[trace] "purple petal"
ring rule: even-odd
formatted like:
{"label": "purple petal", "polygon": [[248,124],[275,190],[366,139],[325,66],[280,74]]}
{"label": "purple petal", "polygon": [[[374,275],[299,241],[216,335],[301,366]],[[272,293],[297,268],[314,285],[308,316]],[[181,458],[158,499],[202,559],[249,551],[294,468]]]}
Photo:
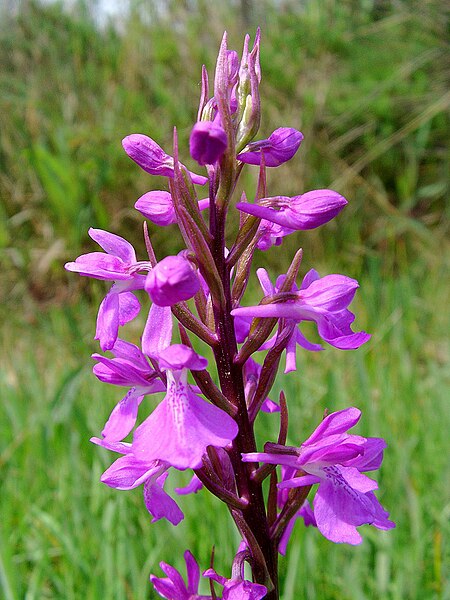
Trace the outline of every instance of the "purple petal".
{"label": "purple petal", "polygon": [[270,249],[273,245],[277,246],[281,245],[283,238],[288,235],[294,232],[294,229],[281,226],[266,220],[262,218],[258,231],[258,235],[257,248],[263,251]]}
{"label": "purple petal", "polygon": [[359,332],[344,333],[335,325],[333,315],[319,315],[316,319],[319,334],[324,341],[337,348],[343,350],[349,350],[356,349],[371,339],[371,335],[363,331]]}
{"label": "purple petal", "polygon": [[203,370],[207,367],[208,363],[207,359],[199,355],[191,348],[182,344],[175,344],[166,348],[159,353],[159,364],[161,369],[180,370],[184,369],[199,370]]}
{"label": "purple petal", "polygon": [[277,223],[277,221],[274,221],[272,217],[278,219],[280,212],[272,208],[266,206],[262,206],[257,204],[253,204],[248,202],[236,202],[236,208],[242,212],[246,213],[259,218],[264,219],[272,223]]}
{"label": "purple petal", "polygon": [[99,354],[93,354],[91,357],[99,362],[94,366],[93,371],[100,380],[115,385],[122,385],[130,387],[136,385],[145,386],[150,383],[146,377],[152,372],[148,364],[145,372],[137,370],[134,365],[120,359],[114,358],[112,359]]}
{"label": "purple petal", "polygon": [[153,517],[152,522],[155,522],[163,518],[166,519],[174,525],[177,525],[184,517],[183,513],[176,503],[163,489],[158,483],[154,483],[152,480],[148,479],[144,485],[144,501],[147,509]]}
{"label": "purple petal", "polygon": [[278,552],[283,555],[287,554],[286,553],[287,546],[295,524],[298,518],[303,518],[305,526],[313,526],[317,527],[316,521],[308,500],[305,500],[304,504],[289,522],[280,540],[278,548]]}
{"label": "purple petal", "polygon": [[223,600],[259,600],[265,597],[267,593],[267,588],[263,585],[251,582],[246,580],[242,581],[237,581],[229,580],[224,586]]}
{"label": "purple petal", "polygon": [[110,487],[121,490],[126,490],[133,489],[139,486],[151,476],[161,470],[161,464],[156,461],[152,463],[143,463],[137,460],[131,453],[116,460],[102,475],[101,481]]}
{"label": "purple petal", "polygon": [[321,480],[318,476],[314,475],[305,475],[298,477],[294,477],[290,479],[286,479],[278,484],[279,489],[290,489],[295,488],[312,485],[316,484],[321,482]]}
{"label": "purple petal", "polygon": [[140,458],[147,462],[151,460],[160,459],[181,470],[188,468],[198,468],[201,464],[203,455],[208,445],[220,447],[228,445],[237,434],[238,430],[237,426],[233,419],[222,410],[210,404],[188,391],[184,385],[172,381],[168,388],[168,393],[164,399],[147,419],[136,429],[133,444],[133,452]]}
{"label": "purple petal", "polygon": [[65,264],[65,269],[72,272],[76,272],[83,276],[86,276],[102,280],[114,281],[117,280],[128,280],[132,278],[128,271],[128,265],[118,258],[101,252],[93,252],[79,256],[75,262],[70,262]]}
{"label": "purple petal", "polygon": [[314,513],[310,505],[308,500],[305,500],[305,502],[302,506],[297,514],[298,516],[303,518],[305,526],[312,526],[317,527],[316,519],[315,518]]}
{"label": "purple petal", "polygon": [[357,469],[336,466],[323,469],[327,472],[327,479],[321,482],[315,496],[314,503],[314,513],[318,528],[325,537],[336,543],[348,543],[353,545],[361,543],[362,538],[355,528],[363,524],[372,524],[376,526],[380,523],[382,528],[390,528],[394,525],[385,518],[387,514],[381,507],[372,491],[376,483],[358,472]]}
{"label": "purple petal", "polygon": [[303,348],[309,351],[314,351],[314,352],[323,350],[323,347],[319,344],[317,344],[309,342],[300,330],[300,329],[297,328],[295,335],[296,343],[302,347]]}
{"label": "purple petal", "polygon": [[261,154],[264,153],[265,165],[268,167],[276,167],[291,159],[297,151],[303,139],[303,134],[292,128],[278,128],[270,135],[268,139],[249,144],[249,151],[238,154],[237,159],[248,164],[261,165]]}
{"label": "purple petal", "polygon": [[190,146],[190,155],[202,166],[207,164],[212,165],[219,161],[227,147],[227,135],[223,128],[215,122],[211,121],[199,121],[194,126],[191,133],[189,142]]}
{"label": "purple petal", "polygon": [[177,256],[168,256],[155,265],[155,266],[148,274],[145,283],[145,289],[154,303],[160,306],[171,306],[181,301],[187,300],[195,295],[200,287],[200,282],[197,274],[190,261],[179,255]]}
{"label": "purple petal", "polygon": [[291,302],[289,303],[282,303],[262,305],[236,308],[231,311],[231,316],[248,317],[265,317],[288,318],[295,318],[297,311],[295,304]]}
{"label": "purple petal", "polygon": [[117,339],[119,326],[119,295],[111,290],[103,300],[100,305],[97,318],[96,333],[94,339],[99,340],[101,349],[104,351],[112,349]]}
{"label": "purple petal", "polygon": [[282,535],[279,542],[278,547],[278,551],[281,555],[286,556],[287,545],[291,536],[293,529],[297,519],[297,514],[291,518]]}
{"label": "purple petal", "polygon": [[185,564],[186,562],[188,585],[187,587],[189,594],[194,595],[198,593],[198,589],[200,577],[200,570],[198,565],[194,557],[189,550],[186,550],[184,554]]}
{"label": "purple petal", "polygon": [[296,229],[307,230],[316,228],[332,220],[347,204],[346,199],[335,191],[326,189],[321,189],[308,192],[300,196],[293,197],[286,211],[286,216],[290,219],[280,224]]}
{"label": "purple petal", "polygon": [[95,437],[90,438],[91,442],[104,448],[118,453],[125,454],[131,454],[131,444],[124,442],[109,442],[105,440]]}
{"label": "purple petal", "polygon": [[355,467],[360,471],[367,471],[376,470],[380,468],[383,458],[383,451],[386,447],[386,443],[384,439],[378,438],[367,438],[362,449],[362,454],[351,460],[347,461],[342,465]]}
{"label": "purple petal", "polygon": [[270,295],[275,293],[275,288],[271,282],[270,278],[266,269],[262,268],[258,268],[256,272],[259,282],[263,291],[264,295]]}
{"label": "purple petal", "polygon": [[290,337],[286,347],[286,364],[284,374],[297,370],[296,358],[296,354],[297,334],[298,334],[297,330],[293,330],[292,334]]}
{"label": "purple petal", "polygon": [[296,455],[280,454],[260,452],[255,452],[251,453],[242,453],[242,462],[262,462],[267,464],[271,464],[291,466],[297,470],[298,470],[297,462],[298,458]]}
{"label": "purple petal", "polygon": [[172,582],[177,593],[176,599],[181,598],[188,600],[190,599],[186,597],[186,586],[183,579],[178,571],[173,567],[165,562],[161,562],[160,566],[164,573],[169,577]]}
{"label": "purple petal", "polygon": [[117,257],[126,264],[132,264],[136,262],[136,255],[133,246],[125,239],[119,236],[103,230],[99,229],[90,228],[88,232],[90,237],[100,245],[103,249],[103,250],[109,254]]}
{"label": "purple petal", "polygon": [[357,424],[361,416],[361,410],[351,407],[346,409],[329,414],[320,424],[311,435],[302,445],[305,446],[311,445],[325,437],[345,433]]}
{"label": "purple petal", "polygon": [[[122,144],[125,151],[143,170],[153,175],[157,175],[174,178],[174,162],[172,157],[166,154],[162,148],[153,140],[147,136],[140,134],[131,134],[123,139]],[[204,185],[209,180],[205,177],[197,175],[189,171],[193,183]]]}
{"label": "purple petal", "polygon": [[193,183],[199,185],[204,185],[208,182],[208,178],[197,174],[191,171],[188,171],[189,174]]}
{"label": "purple petal", "polygon": [[234,317],[234,324],[236,339],[237,343],[243,343],[246,339],[249,333],[250,329],[251,319],[242,318],[238,316]]}
{"label": "purple petal", "polygon": [[224,585],[226,584],[228,580],[224,577],[218,574],[213,568],[209,568],[202,573],[203,577],[211,579],[216,582],[223,586]]}
{"label": "purple petal", "polygon": [[[362,537],[358,532],[354,524],[346,520],[345,516],[341,517],[341,514],[345,515],[345,510],[349,503],[346,495],[338,491],[334,494],[335,491],[331,484],[321,484],[315,495],[314,502],[314,514],[319,531],[329,540],[336,543],[347,543],[353,545],[359,545],[362,541]],[[353,506],[354,502],[350,504]]]}
{"label": "purple petal", "polygon": [[310,269],[306,274],[303,279],[301,284],[300,289],[303,290],[309,287],[313,281],[320,279],[320,276],[318,272],[314,269]]}
{"label": "purple petal", "polygon": [[120,358],[133,363],[136,368],[141,371],[148,372],[149,368],[149,364],[147,360],[144,355],[139,348],[139,347],[134,344],[118,338],[114,346],[111,351],[116,358]]}
{"label": "purple petal", "polygon": [[167,226],[176,223],[177,221],[171,194],[165,191],[161,191],[151,191],[140,197],[134,206],[144,216],[157,225],[162,226]]}
{"label": "purple petal", "polygon": [[[265,205],[238,202],[235,207],[244,212],[291,230],[308,230],[316,228],[328,222],[336,216],[348,202],[342,196],[331,190],[315,190],[299,196],[264,198]],[[267,206],[268,202],[272,202],[274,206]]]}
{"label": "purple petal", "polygon": [[389,530],[395,528],[396,524],[388,519],[389,513],[385,511],[373,492],[368,492],[366,495],[367,500],[371,503],[372,514],[373,516],[373,520],[370,524],[379,529],[384,530]]}
{"label": "purple petal", "polygon": [[273,401],[270,398],[266,398],[263,402],[261,406],[261,411],[268,413],[271,413],[280,412],[280,408],[278,404]]}
{"label": "purple petal", "polygon": [[102,432],[102,435],[106,441],[111,442],[121,441],[131,432],[136,422],[138,411],[138,407],[144,397],[138,393],[135,388],[131,388],[124,398],[115,406]]}
{"label": "purple petal", "polygon": [[325,311],[336,312],[347,308],[353,299],[359,285],[357,281],[348,277],[341,275],[329,275],[311,282],[309,286],[298,293],[302,301],[315,308],[319,308]]}
{"label": "purple petal", "polygon": [[196,493],[202,489],[203,485],[199,478],[194,474],[191,479],[187,486],[183,487],[178,487],[174,488],[176,493],[179,495],[188,495],[194,493]]}
{"label": "purple petal", "polygon": [[119,325],[122,326],[134,319],[138,315],[140,311],[140,304],[138,300],[132,292],[123,292],[119,294],[119,305],[118,309]]}
{"label": "purple petal", "polygon": [[142,350],[145,355],[150,356],[158,356],[160,352],[170,345],[172,337],[172,315],[170,307],[162,307],[152,303],[142,337]]}
{"label": "purple petal", "polygon": [[162,148],[152,139],[147,136],[140,134],[131,134],[123,139],[122,144],[125,151],[131,159],[135,162],[145,171],[153,175],[159,175],[169,177],[173,177],[174,172],[173,165],[173,158],[166,154]]}
{"label": "purple petal", "polygon": [[204,198],[199,200],[198,203],[198,207],[201,211],[206,209],[209,208],[210,204],[210,201],[209,196],[208,198]]}
{"label": "purple petal", "polygon": [[160,596],[169,600],[186,600],[186,595],[180,595],[175,589],[171,581],[167,578],[159,578],[153,575],[150,575],[150,580],[155,589]]}
{"label": "purple petal", "polygon": [[104,362],[114,364],[114,360],[106,358],[98,354],[93,354],[91,358],[101,361],[94,365],[93,370],[94,375],[101,381],[109,384],[128,387],[134,384],[130,381],[129,372],[125,377],[114,368],[110,368],[108,364],[101,364]]}
{"label": "purple petal", "polygon": [[350,460],[360,455],[363,451],[365,439],[359,436],[355,436],[342,434],[343,435],[331,435],[320,440],[314,444],[302,445],[298,463],[308,472],[310,464],[314,467],[315,463],[332,465],[332,464]]}
{"label": "purple petal", "polygon": [[363,474],[355,467],[346,467],[336,464],[336,465],[324,467],[323,470],[325,472],[327,480],[332,482],[337,487],[341,487],[347,490],[350,488],[360,493],[365,494],[378,488],[377,482]]}

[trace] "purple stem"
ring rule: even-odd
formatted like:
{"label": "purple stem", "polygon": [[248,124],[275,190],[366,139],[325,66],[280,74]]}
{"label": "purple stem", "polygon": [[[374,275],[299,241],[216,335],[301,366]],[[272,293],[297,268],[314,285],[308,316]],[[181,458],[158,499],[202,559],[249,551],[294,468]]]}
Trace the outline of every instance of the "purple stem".
{"label": "purple stem", "polygon": [[250,421],[245,400],[242,365],[235,362],[237,350],[233,319],[230,314],[232,308],[230,282],[230,271],[225,259],[225,234],[226,202],[220,207],[210,205],[217,215],[210,217],[216,228],[211,244],[211,252],[224,289],[225,303],[213,302],[213,306],[217,337],[219,342],[213,349],[216,361],[222,393],[235,407],[237,411],[235,419],[239,427],[239,432],[233,443],[229,453],[235,474],[238,496],[248,501],[248,506],[238,511],[234,508],[231,512],[238,527],[243,534],[252,554],[253,577],[256,582],[267,586],[270,590],[266,596],[267,600],[278,600],[278,579],[277,550],[270,537],[261,483],[252,479],[252,474],[256,468],[255,464],[242,462],[241,457],[242,453],[257,451],[253,428]]}

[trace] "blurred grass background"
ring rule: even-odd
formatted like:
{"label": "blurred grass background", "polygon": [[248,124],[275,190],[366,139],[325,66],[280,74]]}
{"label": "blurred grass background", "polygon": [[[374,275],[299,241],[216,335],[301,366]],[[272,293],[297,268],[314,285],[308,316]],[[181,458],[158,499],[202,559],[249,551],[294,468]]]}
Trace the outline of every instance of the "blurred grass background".
{"label": "blurred grass background", "polygon": [[[184,148],[196,114],[202,62],[212,71],[222,31],[228,29],[231,48],[240,49],[244,33],[262,25],[262,138],[278,126],[294,126],[306,136],[294,161],[269,174],[270,194],[294,195],[313,188],[332,187],[347,196],[349,205],[336,221],[317,231],[290,236],[282,247],[256,257],[256,263],[279,273],[300,244],[305,250],[304,271],[314,266],[322,273],[342,272],[361,280],[355,308],[358,326],[374,333],[374,339],[360,351],[345,353],[330,348],[318,355],[302,353],[298,372],[283,378],[291,413],[290,443],[296,444],[315,426],[325,406],[334,411],[352,404],[364,409],[360,434],[386,437],[389,446],[380,476],[380,496],[398,526],[390,533],[364,528],[364,544],[356,548],[334,546],[313,530],[296,527],[287,557],[280,562],[285,599],[450,599],[450,587],[444,567],[448,561],[448,432],[449,428],[447,187],[448,181],[448,12],[440,0],[360,0],[236,1],[176,0],[164,2],[134,2],[111,22],[102,17],[95,2],[76,4],[69,10],[57,4],[22,1],[0,3],[0,284],[2,331],[1,351],[0,462],[2,477],[0,500],[0,598],[15,599],[152,599],[148,577],[161,559],[182,568],[181,550],[189,546],[206,569],[212,542],[216,544],[217,569],[225,574],[238,541],[225,511],[205,493],[180,501],[187,518],[176,529],[164,523],[150,524],[139,490],[120,494],[97,482],[111,458],[87,441],[98,431],[121,393],[94,380],[89,365],[96,309],[106,287],[63,272],[62,263],[93,247],[86,233],[89,225],[108,229],[131,240],[142,256],[141,216],[132,208],[138,195],[165,184],[140,171],[122,151],[120,140],[131,132],[147,133],[170,152],[173,125],[177,126]],[[152,238],[160,256],[181,249],[181,241],[173,232],[152,230]],[[276,417],[262,417],[261,440],[274,436]],[[256,175],[250,169],[242,182],[249,195]],[[138,340],[140,324],[130,324],[130,336]],[[182,160],[192,166],[186,150]]]}

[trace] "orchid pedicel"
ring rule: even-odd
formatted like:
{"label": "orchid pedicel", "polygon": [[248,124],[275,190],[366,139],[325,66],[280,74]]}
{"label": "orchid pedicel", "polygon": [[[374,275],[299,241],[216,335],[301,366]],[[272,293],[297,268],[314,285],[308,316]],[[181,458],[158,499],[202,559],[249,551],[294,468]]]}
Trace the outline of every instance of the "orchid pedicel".
{"label": "orchid pedicel", "polygon": [[[100,381],[123,387],[125,391],[94,443],[117,454],[100,481],[122,491],[142,486],[145,505],[153,520],[166,519],[175,526],[185,517],[176,498],[205,489],[226,504],[242,539],[226,575],[217,573],[212,562],[203,573],[190,550],[185,551],[186,578],[166,562],[159,563],[165,576],[149,576],[155,591],[165,599],[275,600],[281,597],[278,578],[278,554],[286,554],[293,526],[312,526],[333,543],[361,544],[360,525],[369,524],[384,531],[395,526],[375,495],[377,482],[364,473],[379,469],[386,444],[383,439],[362,437],[349,432],[362,416],[356,407],[310,417],[316,428],[307,439],[298,439],[295,446],[287,446],[288,410],[284,392],[277,402],[269,396],[281,363],[292,378],[298,352],[316,352],[330,345],[341,350],[355,350],[371,339],[369,334],[351,329],[355,317],[349,308],[359,286],[356,280],[340,274],[320,274],[312,268],[299,278],[303,252],[299,249],[285,273],[272,275],[263,269],[256,269],[262,294],[259,304],[248,305],[243,298],[257,253],[281,244],[285,236],[321,226],[337,216],[348,202],[338,192],[326,189],[304,191],[293,197],[268,195],[265,169],[275,168],[295,157],[304,136],[294,128],[279,127],[265,139],[257,139],[260,122],[260,33],[258,29],[252,49],[247,35],[241,57],[227,47],[227,35],[223,35],[213,83],[203,66],[199,111],[190,135],[189,152],[204,174],[189,171],[182,163],[187,157],[174,131],[171,155],[145,134],[131,134],[122,141],[126,154],[148,174],[167,177],[167,189],[146,192],[134,206],[155,227],[178,226],[186,247],[176,256],[156,257],[146,225],[144,233],[148,256],[139,261],[131,244],[116,234],[92,228],[88,234],[102,248],[66,264],[67,270],[112,283],[100,306],[95,336],[105,354],[94,354],[94,373]],[[258,450],[254,433],[260,410],[272,413],[277,434]],[[250,195],[238,189],[243,168],[259,169],[257,189]],[[126,340],[127,323],[143,314],[140,347]],[[191,472],[191,481],[184,489],[164,489],[174,470]],[[140,415],[140,405],[156,392],[164,392],[164,397],[144,420]],[[301,329],[303,321],[313,322],[324,345],[309,340]],[[239,221],[238,235],[230,244],[229,220]],[[220,553],[220,540],[211,540],[211,547]],[[268,493],[263,492],[263,480],[269,479]],[[199,588],[209,589],[210,595],[200,595]],[[176,322],[181,343],[175,335]]]}

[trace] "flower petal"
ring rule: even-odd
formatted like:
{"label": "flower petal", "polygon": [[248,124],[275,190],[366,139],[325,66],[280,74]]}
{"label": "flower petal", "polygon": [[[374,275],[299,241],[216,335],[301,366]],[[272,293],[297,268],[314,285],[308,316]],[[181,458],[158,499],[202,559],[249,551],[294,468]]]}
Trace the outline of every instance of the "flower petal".
{"label": "flower petal", "polygon": [[370,524],[378,526],[378,520],[383,528],[389,528],[394,525],[385,518],[387,514],[382,508],[372,491],[377,483],[359,473],[356,468],[342,467],[337,466],[324,468],[328,479],[321,481],[314,500],[314,513],[318,528],[325,537],[336,543],[348,543],[354,545],[361,543],[362,538],[355,528],[363,524]]}
{"label": "flower petal", "polygon": [[101,481],[110,487],[121,490],[127,490],[136,488],[151,476],[161,470],[161,463],[155,461],[152,463],[143,463],[135,458],[131,453],[118,459],[102,474]]}
{"label": "flower petal", "polygon": [[159,484],[149,479],[144,483],[144,501],[147,509],[153,517],[152,522],[155,522],[163,518],[166,519],[174,525],[177,525],[184,517],[183,513],[177,504],[164,490]]}
{"label": "flower petal", "polygon": [[345,433],[357,424],[361,416],[361,410],[351,407],[346,409],[329,414],[319,425],[307,440],[302,445],[304,446],[311,445],[322,439],[324,437]]}
{"label": "flower petal", "polygon": [[118,280],[128,280],[133,277],[128,273],[128,265],[118,258],[101,252],[93,252],[79,256],[74,262],[69,262],[65,264],[65,269],[72,272],[76,272],[83,276],[86,276],[101,280],[115,281]]}
{"label": "flower petal", "polygon": [[203,485],[198,477],[194,474],[191,479],[187,486],[181,487],[176,487],[175,492],[179,495],[188,495],[192,493],[196,493],[202,489]]}
{"label": "flower petal", "polygon": [[102,432],[103,438],[109,442],[115,442],[123,440],[132,430],[136,422],[138,411],[138,407],[143,398],[135,388],[131,388],[123,399],[116,405],[106,423]]}
{"label": "flower petal", "polygon": [[104,351],[112,349],[117,339],[119,326],[119,295],[112,290],[105,296],[105,297],[100,305],[97,318],[96,333],[94,339],[99,340],[101,349]]}
{"label": "flower petal", "polygon": [[165,191],[155,190],[146,193],[138,199],[134,206],[143,216],[147,218],[155,224],[159,226],[167,226],[176,223],[177,221],[171,194]]}
{"label": "flower petal", "polygon": [[172,338],[172,315],[170,307],[162,307],[152,303],[142,337],[142,350],[145,355],[150,356],[158,356],[160,352],[170,345]]}
{"label": "flower petal", "polygon": [[184,369],[199,370],[203,370],[207,367],[208,363],[207,359],[199,355],[191,348],[183,344],[175,344],[170,346],[169,346],[159,353],[159,364],[161,369],[178,371]]}
{"label": "flower petal", "polygon": [[119,307],[118,311],[119,321],[119,325],[122,326],[134,319],[138,315],[140,311],[140,304],[138,300],[132,292],[123,292],[119,294]]}
{"label": "flower petal", "polygon": [[133,443],[133,451],[135,455],[146,462],[157,459],[162,460],[181,470],[188,468],[198,468],[201,464],[203,455],[209,445],[219,447],[227,446],[237,434],[238,428],[234,420],[222,410],[207,402],[190,392],[184,384],[175,381],[169,370],[168,375],[168,393],[164,399],[153,412],[135,431]]}
{"label": "flower petal", "polygon": [[115,234],[99,229],[90,228],[88,232],[90,237],[102,247],[104,251],[111,255],[115,256],[122,260],[126,264],[131,264],[136,262],[136,255],[133,246],[125,239]]}
{"label": "flower petal", "polygon": [[195,595],[198,591],[199,582],[200,578],[200,570],[197,562],[192,554],[189,550],[186,550],[184,554],[185,564],[186,562],[188,585],[188,591],[191,595]]}
{"label": "flower petal", "polygon": [[352,301],[359,286],[357,281],[343,275],[331,274],[312,281],[306,289],[302,289],[299,293],[301,300],[309,305],[326,311],[335,312],[345,309]]}

